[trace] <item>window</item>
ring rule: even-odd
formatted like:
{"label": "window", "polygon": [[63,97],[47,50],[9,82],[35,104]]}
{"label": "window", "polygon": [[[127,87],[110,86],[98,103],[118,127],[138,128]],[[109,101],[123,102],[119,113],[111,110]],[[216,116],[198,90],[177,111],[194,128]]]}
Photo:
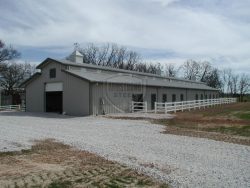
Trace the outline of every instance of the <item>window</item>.
{"label": "window", "polygon": [[56,69],[54,68],[52,69],[50,69],[50,78],[56,78]]}
{"label": "window", "polygon": [[201,94],[201,100],[203,100],[203,94]]}
{"label": "window", "polygon": [[184,101],[184,95],[182,93],[180,96],[180,100],[183,101]]}
{"label": "window", "polygon": [[195,96],[195,100],[199,100],[199,97],[197,93]]}
{"label": "window", "polygon": [[176,95],[174,93],[172,96],[172,102],[176,102]]}
{"label": "window", "polygon": [[162,97],[162,101],[163,103],[167,102],[167,94],[163,94]]}
{"label": "window", "polygon": [[151,109],[155,109],[156,95],[157,94],[151,94]]}

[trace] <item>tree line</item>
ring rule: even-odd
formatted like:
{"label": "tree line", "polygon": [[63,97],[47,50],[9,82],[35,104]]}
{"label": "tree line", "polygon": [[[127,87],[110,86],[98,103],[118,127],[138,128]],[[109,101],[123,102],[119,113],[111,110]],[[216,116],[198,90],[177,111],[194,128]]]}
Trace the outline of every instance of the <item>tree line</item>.
{"label": "tree line", "polygon": [[[83,56],[83,63],[105,66],[106,66],[119,69],[130,70],[148,73],[157,74],[161,74],[162,65],[159,63],[144,62],[142,58],[137,52],[130,50],[129,50],[125,47],[114,44],[109,43],[102,45],[99,46],[92,43],[87,45],[87,46],[83,48],[77,47],[77,49]],[[66,59],[70,60],[70,56],[69,55]]]}
{"label": "tree line", "polygon": [[198,81],[206,83],[208,86],[216,88],[220,90],[222,96],[233,97],[239,97],[240,101],[244,101],[243,100],[244,95],[250,91],[250,79],[249,75],[245,74],[246,73],[240,74],[234,73],[231,68],[219,69],[212,66],[210,62],[205,61],[201,62],[192,60],[188,60],[178,67],[173,64],[167,64],[165,68],[165,75],[172,77],[177,77],[179,76],[185,79]]}
{"label": "tree line", "polygon": [[220,89],[221,94],[225,94],[228,96],[239,96],[242,101],[244,95],[249,91],[250,85],[249,79],[249,75],[245,74],[241,74],[241,75],[233,73],[232,69],[219,69],[213,66],[207,61],[201,61],[189,60],[185,61],[182,65],[178,66],[172,63],[170,64],[164,64],[148,62],[144,61],[143,59],[137,52],[129,50],[125,47],[114,44],[106,44],[98,46],[94,44],[90,44],[85,47],[81,48],[77,46],[78,51],[83,55],[83,63],[106,66],[114,68],[137,71],[147,73],[155,74],[170,77],[177,77],[189,80],[192,80],[206,83],[208,86]]}
{"label": "tree line", "polygon": [[[220,89],[221,95],[234,96],[239,96],[242,101],[244,95],[249,92],[250,84],[249,79],[249,75],[245,74],[236,74],[230,69],[219,69],[211,65],[211,63],[204,61],[187,60],[179,66],[173,63],[169,64],[165,63],[165,64],[156,63],[145,61],[136,51],[129,50],[125,47],[115,44],[109,44],[100,45],[90,44],[81,49],[78,45],[76,48],[83,56],[83,63],[105,66],[119,69],[130,70],[147,73],[155,74],[168,77],[175,77],[207,83],[208,86]],[[2,87],[7,95],[12,95],[18,92],[19,87],[18,86],[21,82],[35,73],[35,66],[29,63],[19,63],[14,60],[19,59],[21,54],[11,46],[8,46],[0,39],[0,87]],[[70,59],[69,55],[66,59]]]}
{"label": "tree line", "polygon": [[[35,66],[29,63],[20,63],[16,62],[16,59],[20,58],[21,54],[15,49],[10,45],[9,46],[5,44],[1,39],[0,41],[0,88],[2,88],[4,92],[3,94],[8,96],[12,96],[12,101],[15,101],[12,103],[20,103],[20,95],[19,97],[20,92],[22,92],[19,87],[19,84],[23,81],[31,76],[35,71]],[[15,100],[14,97],[18,96],[19,98]]]}

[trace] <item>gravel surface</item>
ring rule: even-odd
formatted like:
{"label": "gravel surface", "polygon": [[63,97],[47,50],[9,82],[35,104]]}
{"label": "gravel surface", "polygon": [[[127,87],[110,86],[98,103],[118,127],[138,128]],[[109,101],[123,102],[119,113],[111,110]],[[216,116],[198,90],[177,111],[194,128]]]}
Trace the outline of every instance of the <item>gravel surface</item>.
{"label": "gravel surface", "polygon": [[6,112],[0,113],[0,151],[19,150],[23,148],[29,148],[32,144],[32,140],[36,139],[53,138],[81,149],[96,153],[109,159],[123,163],[146,173],[159,179],[166,181],[175,187],[250,187],[250,147],[199,138],[162,134],[164,127],[140,120],[128,120],[110,119],[99,117],[71,117],[49,114],[41,114]]}

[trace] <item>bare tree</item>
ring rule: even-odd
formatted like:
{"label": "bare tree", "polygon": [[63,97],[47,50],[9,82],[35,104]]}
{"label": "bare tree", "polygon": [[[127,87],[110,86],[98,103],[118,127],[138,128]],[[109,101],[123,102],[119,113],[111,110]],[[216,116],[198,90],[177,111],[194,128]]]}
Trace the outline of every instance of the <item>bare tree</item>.
{"label": "bare tree", "polygon": [[[135,52],[131,51],[127,53],[126,58],[127,56],[125,64],[125,69],[130,70],[135,70],[136,68],[136,64],[142,63],[141,62],[141,57]],[[137,70],[140,71],[140,69]]]}
{"label": "bare tree", "polygon": [[[129,50],[122,46],[118,46],[117,44],[107,44],[99,46],[92,44],[90,44],[83,48],[78,47],[77,49],[80,51],[83,56],[83,62],[86,63],[91,64],[111,67],[120,69],[131,70],[155,74],[161,75],[162,66],[158,63],[143,62],[139,54],[133,51]],[[66,58],[70,60],[70,56]]]}
{"label": "bare tree", "polygon": [[200,67],[199,63],[193,60],[189,60],[185,62],[184,63],[181,67],[182,71],[183,69],[184,78],[190,80],[198,80],[199,75],[199,71]]}
{"label": "bare tree", "polygon": [[4,42],[0,39],[0,63],[5,61],[10,60],[17,58],[21,57],[20,56],[20,53],[10,45],[11,46],[6,46]]}
{"label": "bare tree", "polygon": [[234,74],[233,76],[232,74],[232,81],[233,95],[236,96],[237,94],[238,89],[239,75],[238,74]]}
{"label": "bare tree", "polygon": [[209,72],[209,74],[206,74],[203,79],[204,81],[208,86],[222,90],[222,82],[220,77],[220,73],[219,69],[215,68],[213,68],[212,71]]}
{"label": "bare tree", "polygon": [[206,79],[207,78],[211,75],[213,74],[214,76],[214,73],[218,73],[217,72],[212,66],[209,62],[205,61],[204,62],[200,62],[199,65],[199,70],[198,77],[199,81],[203,82],[207,82]]}
{"label": "bare tree", "polygon": [[233,74],[232,69],[228,68],[227,69],[223,69],[222,74],[223,85],[224,89],[224,93],[226,93],[228,95],[232,96],[233,94],[233,80],[232,82]]}
{"label": "bare tree", "polygon": [[178,70],[179,70],[174,64],[170,63],[171,64],[166,64],[165,67],[165,75],[168,77],[177,77]]}
{"label": "bare tree", "polygon": [[243,98],[244,96],[249,90],[250,85],[249,76],[245,74],[242,74],[239,81],[239,87],[240,101],[243,102]]}
{"label": "bare tree", "polygon": [[3,68],[1,74],[0,82],[0,86],[4,89],[6,95],[12,95],[16,93],[18,89],[19,85],[24,79],[28,78],[33,74],[35,70],[34,66],[27,63],[16,63],[12,62],[10,63],[3,63]]}

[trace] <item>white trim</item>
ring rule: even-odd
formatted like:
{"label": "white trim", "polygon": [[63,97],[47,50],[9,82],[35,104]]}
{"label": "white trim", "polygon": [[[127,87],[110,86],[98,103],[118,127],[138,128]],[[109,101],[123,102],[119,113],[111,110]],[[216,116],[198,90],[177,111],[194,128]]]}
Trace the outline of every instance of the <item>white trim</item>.
{"label": "white trim", "polygon": [[61,82],[55,82],[53,83],[46,83],[45,87],[45,91],[48,92],[59,91],[63,91],[63,83]]}

